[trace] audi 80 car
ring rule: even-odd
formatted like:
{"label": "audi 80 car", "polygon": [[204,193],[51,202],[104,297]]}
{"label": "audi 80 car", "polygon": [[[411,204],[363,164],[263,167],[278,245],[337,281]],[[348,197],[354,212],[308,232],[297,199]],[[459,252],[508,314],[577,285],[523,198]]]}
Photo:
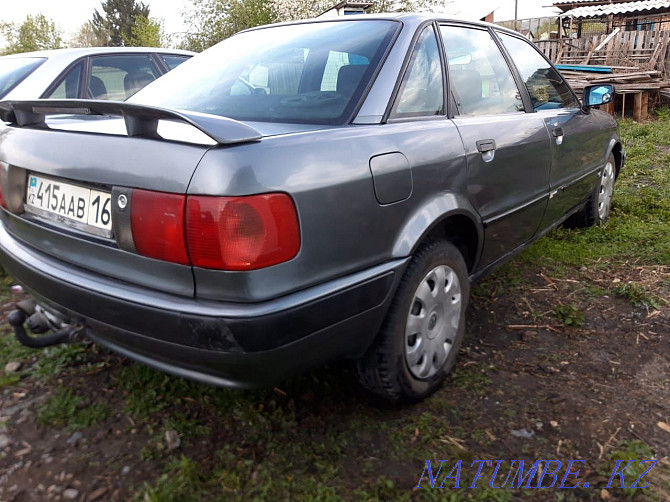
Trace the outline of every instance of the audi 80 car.
{"label": "audi 80 car", "polygon": [[125,48],[100,47],[96,48],[76,48],[49,50],[23,53],[0,57],[0,99],[8,100],[45,98],[64,99],[125,100],[146,85],[179,65],[195,54],[189,51],[154,48]]}
{"label": "audi 80 car", "polygon": [[239,33],[190,60],[124,102],[63,100],[2,101],[0,139],[0,264],[33,294],[35,302],[21,302],[8,319],[19,339],[29,346],[40,346],[87,337],[126,356],[174,374],[218,385],[242,388],[267,385],[298,372],[342,358],[355,360],[362,385],[392,401],[416,401],[435,391],[453,366],[463,337],[470,285],[561,222],[594,226],[609,217],[614,183],[625,159],[615,120],[596,106],[611,101],[615,89],[607,84],[585,88],[582,102],[543,54],[519,34],[494,25],[452,21],[423,14],[360,16],[266,26]]}

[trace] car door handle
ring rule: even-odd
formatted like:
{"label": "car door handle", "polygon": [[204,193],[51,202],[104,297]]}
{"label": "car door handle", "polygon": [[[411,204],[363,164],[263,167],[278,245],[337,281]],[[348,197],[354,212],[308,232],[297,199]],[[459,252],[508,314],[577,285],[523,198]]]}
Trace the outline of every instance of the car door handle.
{"label": "car door handle", "polygon": [[556,127],[556,128],[552,130],[552,136],[557,139],[556,140],[556,144],[560,146],[562,144],[563,138],[564,133],[562,128],[560,127]]}
{"label": "car door handle", "polygon": [[476,141],[476,145],[479,152],[482,153],[489,152],[495,150],[496,147],[495,142],[493,139],[487,139],[485,140],[480,140]]}
{"label": "car door handle", "polygon": [[476,145],[478,150],[482,155],[484,162],[490,162],[494,159],[496,146],[494,139],[476,140]]}

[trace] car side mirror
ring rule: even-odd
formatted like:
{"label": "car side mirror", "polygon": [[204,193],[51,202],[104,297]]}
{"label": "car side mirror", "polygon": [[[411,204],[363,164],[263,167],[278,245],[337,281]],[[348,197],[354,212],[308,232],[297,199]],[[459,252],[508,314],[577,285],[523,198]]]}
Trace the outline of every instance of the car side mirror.
{"label": "car side mirror", "polygon": [[583,103],[585,108],[588,108],[605,104],[612,102],[614,100],[615,90],[614,86],[608,84],[604,85],[592,85],[584,87],[583,98]]}

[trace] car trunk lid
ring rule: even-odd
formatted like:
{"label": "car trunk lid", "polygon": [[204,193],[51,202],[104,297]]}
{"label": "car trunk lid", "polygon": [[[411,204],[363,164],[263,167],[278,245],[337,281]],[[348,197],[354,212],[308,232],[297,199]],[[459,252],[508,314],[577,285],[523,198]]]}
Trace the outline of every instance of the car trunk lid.
{"label": "car trunk lid", "polygon": [[[107,209],[116,219],[121,205],[120,194],[126,194],[128,189],[140,189],[186,195],[190,180],[200,160],[212,144],[232,144],[257,140],[261,135],[243,123],[204,116],[186,116],[180,113],[121,103],[108,103],[68,101],[48,102],[0,102],[0,118],[10,124],[5,127],[0,126],[0,165],[2,169],[3,196],[10,212],[3,217],[6,228],[14,236],[35,249],[72,265],[123,281],[184,296],[194,296],[193,274],[189,265],[147,258],[120,248],[117,221],[97,228],[75,221],[75,217],[62,210],[83,191],[90,194],[90,201],[97,195],[103,197],[96,203],[107,202]],[[159,135],[160,123],[194,129],[212,140],[192,143],[166,141]],[[61,202],[64,206],[59,210],[55,199],[51,208],[33,200],[33,204],[27,204],[27,198],[37,195],[38,183],[53,190],[58,185],[59,195],[68,194]],[[85,115],[84,120],[67,117],[46,117],[67,112]],[[103,119],[102,115],[117,115],[117,119]],[[92,214],[94,206],[86,211]]]}

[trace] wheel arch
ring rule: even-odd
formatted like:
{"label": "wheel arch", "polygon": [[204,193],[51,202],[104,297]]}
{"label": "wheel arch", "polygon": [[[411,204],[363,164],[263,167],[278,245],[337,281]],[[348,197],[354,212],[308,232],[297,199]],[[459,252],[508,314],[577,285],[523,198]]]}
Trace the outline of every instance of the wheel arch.
{"label": "wheel arch", "polygon": [[615,177],[618,177],[623,165],[625,159],[625,155],[621,141],[617,139],[613,139],[610,144],[608,150],[606,158],[611,154],[614,156],[615,162]]}
{"label": "wheel arch", "polygon": [[448,193],[440,195],[420,206],[410,217],[399,233],[393,251],[393,257],[402,257],[412,255],[420,245],[431,239],[442,239],[452,242],[461,252],[466,263],[469,273],[473,273],[480,255],[483,242],[483,230],[480,218],[467,199],[457,194]]}

